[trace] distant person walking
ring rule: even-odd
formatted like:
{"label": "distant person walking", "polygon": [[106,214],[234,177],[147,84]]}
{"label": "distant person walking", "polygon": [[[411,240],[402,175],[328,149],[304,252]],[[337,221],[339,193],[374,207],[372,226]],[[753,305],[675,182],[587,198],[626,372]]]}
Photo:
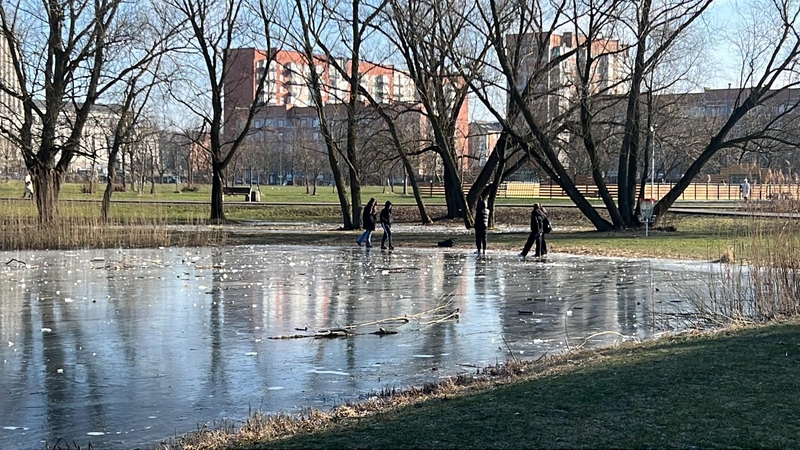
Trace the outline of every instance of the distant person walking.
{"label": "distant person walking", "polygon": [[537,202],[533,207],[531,214],[531,231],[522,251],[519,255],[520,257],[525,258],[534,244],[535,242],[535,252],[534,257],[540,257],[547,254],[547,246],[545,238],[546,228],[549,232],[549,220],[545,214],[543,209]]}
{"label": "distant person walking", "polygon": [[22,197],[23,199],[28,198],[29,198],[33,199],[34,195],[34,193],[32,179],[29,173],[25,177],[25,189]]}
{"label": "distant person walking", "polygon": [[747,203],[751,192],[751,187],[747,179],[745,177],[740,186],[740,190],[741,196],[745,203]]}
{"label": "distant person walking", "polygon": [[375,231],[377,219],[377,203],[375,198],[370,198],[366,206],[364,207],[362,217],[362,225],[365,232],[357,239],[357,244],[361,247],[365,241],[366,243],[366,248],[372,248],[371,239],[371,234]]}
{"label": "distant person walking", "polygon": [[392,226],[392,212],[393,206],[390,201],[386,201],[384,209],[380,212],[380,223],[384,233],[381,242],[381,249],[385,250],[387,247],[386,245],[388,240],[388,250],[394,250],[392,239],[391,224]]}
{"label": "distant person walking", "polygon": [[476,207],[475,222],[474,229],[475,227],[475,237],[477,250],[474,254],[484,254],[485,256],[487,245],[487,240],[490,212],[483,199],[479,199]]}

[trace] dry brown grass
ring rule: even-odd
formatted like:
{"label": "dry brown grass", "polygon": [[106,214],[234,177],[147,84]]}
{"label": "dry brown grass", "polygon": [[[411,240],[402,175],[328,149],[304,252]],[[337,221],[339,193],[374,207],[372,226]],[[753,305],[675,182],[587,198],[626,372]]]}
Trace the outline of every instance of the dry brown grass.
{"label": "dry brown grass", "polygon": [[[770,218],[746,217],[741,218],[743,226],[731,236],[731,244],[716,262],[720,264],[719,270],[709,274],[708,291],[699,295],[687,291],[693,309],[688,320],[718,326],[727,326],[733,324],[767,322],[786,317],[796,316],[800,311],[800,279],[797,275],[800,268],[800,221],[787,217]],[[797,201],[789,199],[750,204],[743,207],[749,210],[773,213],[792,213],[798,209]]]}
{"label": "dry brown grass", "polygon": [[174,245],[187,246],[216,245],[224,245],[227,237],[218,229],[203,227],[204,221],[196,220],[193,225],[183,225],[179,228],[170,225],[166,219],[143,217],[116,218],[105,221],[81,211],[66,210],[55,223],[45,225],[39,224],[36,215],[30,212],[4,208],[0,204],[0,250],[32,250],[94,248],[149,248]]}
{"label": "dry brown grass", "polygon": [[368,417],[391,409],[416,405],[433,399],[454,397],[484,392],[504,384],[558,373],[585,363],[600,356],[598,352],[582,350],[565,355],[543,357],[535,361],[512,361],[480,369],[471,374],[461,374],[441,381],[403,390],[386,389],[373,393],[366,401],[349,402],[326,411],[311,409],[296,415],[279,414],[265,415],[253,411],[240,427],[228,422],[203,427],[195,432],[160,443],[154,450],[215,450],[245,447],[250,445],[289,438],[298,434],[325,431],[352,419]]}

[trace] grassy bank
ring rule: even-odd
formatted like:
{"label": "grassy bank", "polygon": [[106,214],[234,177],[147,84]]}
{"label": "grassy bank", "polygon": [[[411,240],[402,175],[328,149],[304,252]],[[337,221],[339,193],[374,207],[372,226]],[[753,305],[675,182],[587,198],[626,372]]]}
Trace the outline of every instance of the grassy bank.
{"label": "grassy bank", "polygon": [[[233,203],[226,205],[226,215],[233,223],[250,224],[257,222],[328,224],[322,232],[318,226],[303,231],[274,232],[275,225],[219,227],[205,227],[209,213],[209,205],[202,203],[139,203],[119,202],[112,206],[109,224],[100,221],[100,203],[69,200],[59,201],[59,213],[62,220],[57,231],[42,233],[36,223],[37,212],[33,201],[0,200],[0,248],[5,250],[22,249],[56,249],[94,247],[139,247],[175,245],[272,244],[351,246],[359,230],[340,231],[341,213],[338,206],[301,203],[273,205]],[[727,253],[735,253],[737,259],[748,259],[749,250],[743,243],[753,224],[746,219],[669,215],[661,228],[653,230],[650,237],[644,237],[644,229],[600,233],[592,230],[590,223],[574,208],[548,204],[548,211],[556,230],[548,238],[552,251],[559,252],[613,256],[642,256],[715,260]],[[395,235],[396,247],[429,247],[444,239],[453,238],[457,247],[472,249],[474,240],[460,221],[437,220],[436,224],[446,227],[406,226],[419,224],[417,207],[410,205],[398,205],[396,209],[396,223],[407,227]],[[495,211],[497,227],[489,232],[489,248],[493,251],[519,251],[527,238],[529,209],[510,205],[497,207]],[[429,211],[434,218],[445,216],[444,206],[429,206]],[[117,233],[119,226],[138,229],[136,233]],[[164,227],[177,224],[193,226],[189,230]]]}
{"label": "grassy bank", "polygon": [[329,413],[310,414],[301,419],[253,417],[239,433],[229,434],[216,430],[193,435],[182,442],[160,446],[164,449],[227,448],[256,449],[289,448],[705,448],[792,448],[800,447],[800,404],[794,394],[800,387],[796,374],[800,364],[800,323],[795,320],[781,323],[659,340],[640,344],[627,344],[604,350],[579,353],[500,370],[503,374],[491,384],[468,377],[394,397],[389,396],[356,405],[345,405]]}

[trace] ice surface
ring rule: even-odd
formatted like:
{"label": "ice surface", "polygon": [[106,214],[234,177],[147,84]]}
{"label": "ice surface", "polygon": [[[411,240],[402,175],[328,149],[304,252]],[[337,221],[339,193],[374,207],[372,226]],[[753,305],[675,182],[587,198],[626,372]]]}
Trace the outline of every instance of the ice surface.
{"label": "ice surface", "polygon": [[[3,383],[0,416],[0,449],[28,449],[62,438],[81,446],[107,449],[143,447],[222,418],[244,419],[252,406],[268,411],[292,412],[306,407],[326,407],[357,399],[382,388],[418,385],[512,358],[509,354],[530,359],[566,350],[568,337],[575,343],[602,331],[615,331],[590,340],[586,346],[609,344],[627,339],[646,339],[663,330],[655,315],[668,308],[683,307],[681,292],[702,292],[710,267],[701,263],[578,257],[554,254],[545,261],[521,261],[511,252],[494,252],[478,258],[469,251],[403,249],[392,252],[366,251],[362,248],[251,246],[218,248],[119,250],[7,253],[33,263],[8,270],[0,278],[0,343],[0,379]],[[268,339],[400,317],[412,317],[406,324],[379,325],[399,332],[384,336],[371,335],[379,326],[363,327],[363,334],[340,338]],[[435,307],[442,299],[451,299],[450,309],[459,308],[458,319],[438,322],[413,317]]]}

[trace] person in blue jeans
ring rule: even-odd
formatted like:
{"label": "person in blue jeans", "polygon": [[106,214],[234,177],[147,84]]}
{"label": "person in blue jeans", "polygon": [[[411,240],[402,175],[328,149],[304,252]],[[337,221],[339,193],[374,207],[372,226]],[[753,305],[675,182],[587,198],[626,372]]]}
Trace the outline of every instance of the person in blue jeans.
{"label": "person in blue jeans", "polygon": [[382,238],[381,245],[381,249],[383,250],[387,249],[386,243],[388,239],[388,249],[393,250],[394,249],[392,241],[391,224],[392,226],[392,209],[393,205],[390,201],[386,201],[384,209],[380,212],[380,222],[384,233]]}
{"label": "person in blue jeans", "polygon": [[367,249],[372,247],[371,240],[371,236],[375,229],[377,220],[377,203],[375,198],[370,198],[366,206],[364,207],[362,217],[362,222],[364,233],[358,238],[357,243],[361,247],[365,241]]}

